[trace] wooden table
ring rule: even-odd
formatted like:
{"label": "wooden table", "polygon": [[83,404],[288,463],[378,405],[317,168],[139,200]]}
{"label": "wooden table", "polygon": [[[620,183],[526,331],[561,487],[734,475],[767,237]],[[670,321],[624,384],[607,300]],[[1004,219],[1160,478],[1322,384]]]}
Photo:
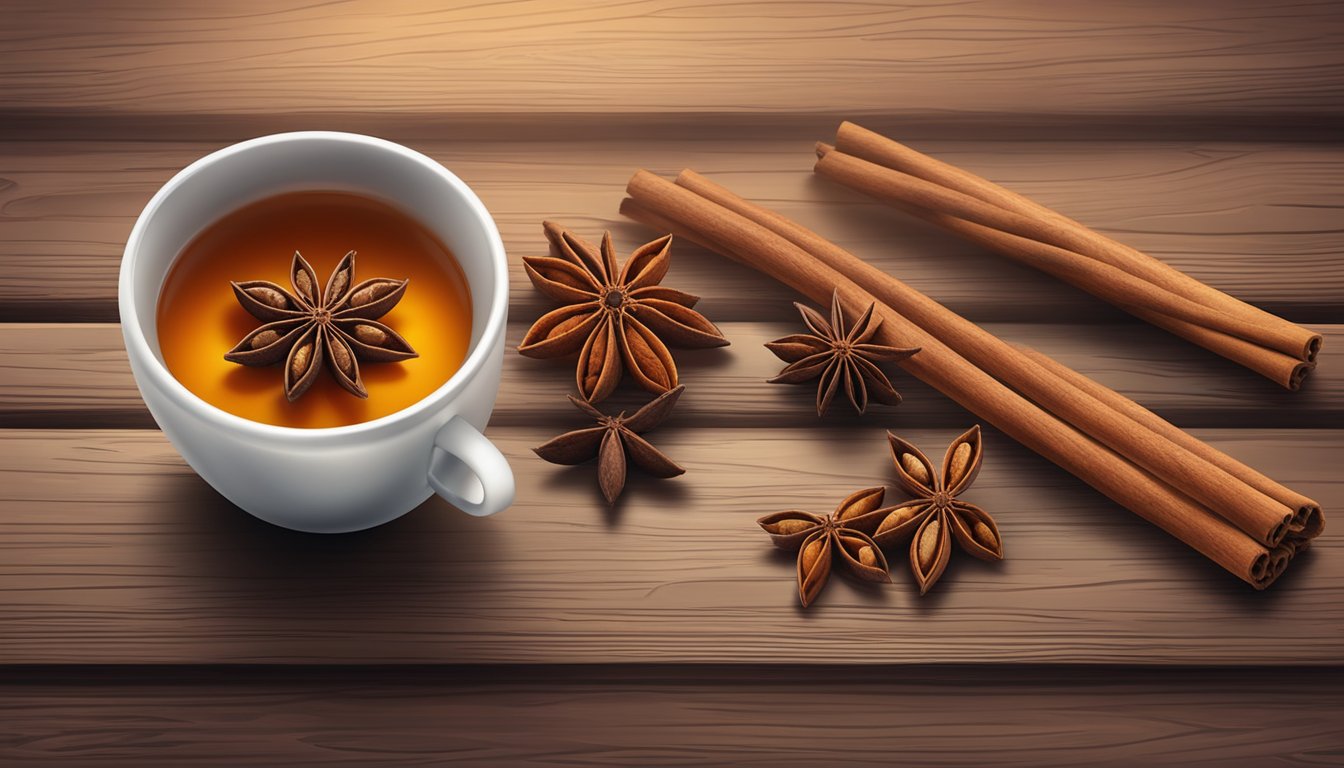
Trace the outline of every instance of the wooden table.
{"label": "wooden table", "polygon": [[[891,481],[884,429],[936,450],[976,419],[902,374],[903,406],[815,419],[808,390],[764,384],[780,365],[760,344],[797,328],[787,290],[691,245],[678,245],[669,284],[698,294],[733,346],[678,356],[689,392],[657,443],[690,470],[674,482],[635,478],[615,509],[600,503],[592,470],[544,465],[528,449],[580,420],[564,402],[572,368],[509,355],[491,431],[518,473],[518,503],[499,517],[472,520],[435,500],[379,530],[333,538],[290,533],[256,521],[218,497],[171,449],[140,402],[120,344],[115,285],[120,252],[137,213],[158,186],[193,158],[246,137],[295,128],[351,129],[397,140],[435,157],[475,188],[497,219],[512,259],[510,347],[547,305],[528,284],[517,258],[544,249],[540,220],[552,217],[594,237],[608,227],[627,251],[650,235],[615,212],[631,172],[692,167],[807,224],[1006,338],[1045,350],[1321,502],[1330,514],[1344,507],[1344,256],[1344,45],[1340,4],[981,2],[914,5],[607,2],[580,11],[541,1],[435,8],[433,3],[70,3],[6,2],[0,29],[0,582],[0,765],[291,765],[575,763],[808,765],[909,763],[1315,765],[1344,761],[1344,565],[1335,524],[1272,590],[1258,593],[991,428],[984,471],[969,497],[997,514],[1009,559],[995,566],[958,558],[934,592],[922,599],[899,569],[895,585],[872,591],[835,579],[814,609],[797,608],[791,563],[773,551],[753,519],[788,506],[827,512],[850,490]],[[849,116],[1031,195],[1230,292],[1326,334],[1321,368],[1293,394],[1068,288],[813,177],[811,147]]]}

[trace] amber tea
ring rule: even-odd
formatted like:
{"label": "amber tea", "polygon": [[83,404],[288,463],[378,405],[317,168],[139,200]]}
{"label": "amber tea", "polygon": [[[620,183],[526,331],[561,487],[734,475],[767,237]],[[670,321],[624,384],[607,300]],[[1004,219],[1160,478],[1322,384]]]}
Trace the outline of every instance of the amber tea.
{"label": "amber tea", "polygon": [[157,304],[159,347],[168,370],[187,388],[208,403],[246,419],[279,426],[311,428],[346,426],[393,414],[428,396],[455,373],[466,357],[471,337],[471,299],[465,275],[447,247],[422,225],[390,205],[358,195],[333,192],[299,192],[270,197],[231,212],[206,228],[184,248],[167,276]]}

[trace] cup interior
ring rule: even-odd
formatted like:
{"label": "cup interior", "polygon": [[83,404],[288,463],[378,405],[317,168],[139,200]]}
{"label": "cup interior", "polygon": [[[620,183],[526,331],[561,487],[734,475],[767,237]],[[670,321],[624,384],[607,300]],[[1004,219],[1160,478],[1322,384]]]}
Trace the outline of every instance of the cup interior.
{"label": "cup interior", "polygon": [[324,132],[302,132],[263,137],[222,149],[197,161],[172,178],[147,205],[128,243],[122,279],[122,321],[138,328],[163,375],[170,377],[159,347],[155,309],[165,278],[179,253],[202,230],[227,213],[260,199],[289,192],[310,191],[349,192],[382,201],[413,217],[449,247],[464,272],[472,298],[472,327],[468,355],[459,369],[444,387],[480,364],[483,338],[503,324],[503,305],[507,301],[506,268],[500,237],[484,206],[464,183],[430,158],[399,145],[362,135]]}

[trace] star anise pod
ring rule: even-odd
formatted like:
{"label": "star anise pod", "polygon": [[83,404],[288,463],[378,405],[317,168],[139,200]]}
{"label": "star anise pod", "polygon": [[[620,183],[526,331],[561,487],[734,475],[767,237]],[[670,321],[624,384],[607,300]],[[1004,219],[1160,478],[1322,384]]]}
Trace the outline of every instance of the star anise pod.
{"label": "star anise pod", "polygon": [[639,435],[660,425],[667,418],[685,387],[678,386],[656,397],[628,417],[622,412],[616,416],[606,415],[586,401],[567,395],[572,404],[596,420],[597,426],[567,432],[534,449],[538,456],[551,463],[567,465],[580,464],[597,456],[598,462],[599,486],[608,503],[614,503],[624,488],[628,460],[644,471],[656,477],[665,478],[681,475],[685,470]]}
{"label": "star anise pod", "polygon": [[816,310],[799,303],[794,303],[812,334],[793,334],[765,344],[777,357],[789,363],[770,383],[800,384],[819,378],[816,403],[818,416],[823,415],[842,384],[849,401],[859,413],[864,413],[870,398],[882,404],[897,405],[902,399],[876,362],[902,360],[918,352],[920,348],[899,348],[876,344],[871,341],[881,324],[881,317],[874,312],[875,304],[871,304],[851,327],[847,328],[837,290],[833,295],[830,323]]}
{"label": "star anise pod", "polygon": [[350,393],[365,399],[368,395],[360,375],[358,362],[394,362],[419,357],[409,344],[390,327],[375,321],[396,306],[407,289],[408,281],[376,277],[353,285],[355,253],[352,249],[340,260],[319,296],[316,272],[296,250],[290,269],[292,292],[270,281],[231,282],[234,292],[241,306],[265,324],[249,333],[224,356],[226,360],[249,366],[269,366],[284,361],[284,391],[288,401],[295,401],[309,389],[325,364],[339,384]]}
{"label": "star anise pod", "polygon": [[760,518],[757,522],[771,537],[775,545],[783,549],[799,553],[796,566],[800,600],[804,608],[812,603],[824,587],[837,556],[851,574],[865,581],[889,582],[888,564],[879,546],[869,535],[891,509],[879,509],[885,493],[885,488],[877,487],[855,492],[841,502],[834,512],[825,517],[798,510],[779,512]]}
{"label": "star anise pod", "polygon": [[879,524],[872,538],[882,546],[889,547],[911,538],[910,563],[922,595],[926,593],[941,576],[949,560],[952,538],[970,555],[986,560],[1000,560],[1003,556],[1001,537],[993,518],[980,508],[956,498],[971,485],[981,467],[982,449],[980,430],[978,424],[954,440],[948,448],[940,468],[936,468],[918,448],[893,434],[888,434],[900,486],[915,498],[893,506]]}
{"label": "star anise pod", "polygon": [[667,345],[698,348],[725,346],[729,343],[716,326],[692,308],[699,297],[658,285],[669,271],[671,234],[636,248],[619,272],[609,231],[604,234],[599,251],[558,224],[544,222],[544,230],[556,256],[524,257],[525,270],[538,291],[565,305],[542,316],[531,327],[517,349],[523,355],[536,358],[553,358],[579,352],[576,379],[580,397],[590,402],[599,402],[613,391],[627,369],[642,388],[659,394],[678,385],[677,368]]}

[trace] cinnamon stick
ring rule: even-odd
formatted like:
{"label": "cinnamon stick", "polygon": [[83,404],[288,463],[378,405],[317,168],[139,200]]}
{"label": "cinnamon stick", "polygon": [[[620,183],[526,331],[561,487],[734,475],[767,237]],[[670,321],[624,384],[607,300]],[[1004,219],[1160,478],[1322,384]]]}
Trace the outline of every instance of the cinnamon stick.
{"label": "cinnamon stick", "polygon": [[818,173],[888,202],[900,209],[1025,264],[1036,267],[1116,305],[1146,321],[1242,365],[1294,391],[1315,365],[1247,340],[1260,335],[1260,327],[1154,285],[1112,265],[1068,250],[904,202],[886,194],[886,185],[879,178],[889,170],[841,153],[821,142],[816,146],[819,158],[831,158],[817,164]]}
{"label": "cinnamon stick", "polygon": [[1041,222],[1041,239],[1111,264],[1164,289],[1264,328],[1264,340],[1251,340],[1307,362],[1315,361],[1322,338],[1311,331],[1220,291],[1153,257],[1099,233],[1056,211],[972,173],[935,159],[882,135],[845,120],[837,129],[836,148],[847,154],[958,192],[1002,209]]}
{"label": "cinnamon stick", "polygon": [[1070,368],[1039,351],[1018,345],[1021,352],[1064,381],[1090,394],[1108,406],[1167,439],[1188,449],[1220,467],[1255,489],[1279,501],[1295,511],[1289,526],[1289,537],[1311,539],[1323,532],[1324,522],[1322,510],[1316,502],[1266,476],[1229,455],[1198,439],[1129,398]]}
{"label": "cinnamon stick", "polygon": [[[1281,545],[1271,552],[1208,510],[1005,386],[893,309],[878,301],[877,312],[884,320],[879,335],[884,343],[922,347],[923,351],[902,363],[903,367],[1016,439],[1186,543],[1259,589],[1273,581],[1299,547],[1296,543]],[[633,199],[622,204],[623,214],[695,239],[720,252],[771,275],[816,301],[822,302],[836,289],[846,310],[857,313],[875,298],[790,240],[691,191],[644,172],[638,172],[626,188]]]}
{"label": "cinnamon stick", "polygon": [[[1056,221],[1008,210],[941,185],[836,151],[824,151],[814,167],[819,173],[885,201],[898,203],[904,209],[911,207],[941,214],[934,223],[946,224],[945,217],[961,219],[986,228],[1047,244],[1076,254],[1075,263],[1091,261],[1099,265],[1113,266],[1116,259],[1099,260],[1087,257],[1102,253],[1114,255],[1109,241],[1087,237],[1078,230]],[[1242,338],[1287,355],[1306,355],[1319,345],[1319,337],[1297,326],[1285,328],[1283,323],[1260,323],[1248,318],[1237,318],[1223,312],[1207,312],[1208,329]],[[1010,244],[995,249],[1011,253],[1021,261],[1049,272],[1048,262],[1042,263],[1042,252],[1036,249],[1019,250]],[[1113,298],[1116,288],[1101,280],[1091,283],[1092,293],[1127,307]],[[1163,287],[1148,283],[1150,295],[1137,307],[1154,310],[1157,295],[1173,295]],[[1079,288],[1090,289],[1086,283],[1075,283]]]}
{"label": "cinnamon stick", "polygon": [[1291,391],[1298,390],[1307,375],[1316,368],[1316,363],[1299,360],[1259,345],[1200,326],[1146,310],[1127,306],[1128,311],[1141,319],[1258,373]]}
{"label": "cinnamon stick", "polygon": [[1062,383],[1015,348],[899,280],[870,265],[813,232],[739,196],[692,171],[682,171],[676,183],[780,235],[834,269],[993,376],[1175,488],[1202,503],[1262,544],[1276,547],[1285,535],[1294,510],[1241,482],[1226,471],[1120,415],[1084,391]]}

